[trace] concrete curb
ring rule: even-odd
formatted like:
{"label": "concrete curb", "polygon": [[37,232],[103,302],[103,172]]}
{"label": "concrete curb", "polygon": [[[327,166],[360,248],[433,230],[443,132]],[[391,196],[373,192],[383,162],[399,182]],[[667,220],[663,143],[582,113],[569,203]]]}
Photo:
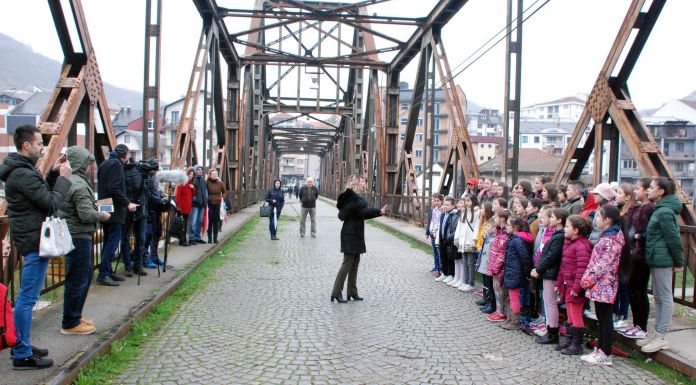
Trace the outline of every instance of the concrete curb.
{"label": "concrete curb", "polygon": [[[222,241],[207,251],[185,271],[179,276],[165,286],[158,292],[131,309],[127,317],[120,323],[108,331],[105,338],[96,342],[89,348],[76,354],[66,362],[61,370],[42,383],[53,385],[67,385],[72,383],[78,376],[82,368],[88,364],[92,359],[109,351],[113,343],[127,334],[131,329],[135,321],[146,316],[159,304],[171,295],[177,288],[181,286],[189,274],[197,269],[207,258],[215,253],[247,224],[255,218],[257,212],[251,211],[245,219],[228,233]],[[238,213],[243,215],[246,213]]]}

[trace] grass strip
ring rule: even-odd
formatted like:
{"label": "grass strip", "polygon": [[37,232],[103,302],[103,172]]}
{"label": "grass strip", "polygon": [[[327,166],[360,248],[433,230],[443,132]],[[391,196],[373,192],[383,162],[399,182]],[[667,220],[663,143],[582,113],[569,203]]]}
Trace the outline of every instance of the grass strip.
{"label": "grass strip", "polygon": [[95,385],[112,383],[113,379],[124,372],[131,363],[139,357],[141,348],[148,344],[153,334],[158,332],[170,317],[198,291],[205,288],[212,280],[215,270],[235,259],[232,254],[246,239],[257,226],[259,219],[255,218],[245,225],[227,242],[216,252],[210,256],[196,269],[189,274],[184,283],[167,298],[153,309],[151,313],[141,319],[135,321],[130,331],[124,338],[114,341],[108,353],[94,359],[82,370],[73,384],[82,385]]}
{"label": "grass strip", "polygon": [[389,227],[378,222],[371,220],[365,221],[370,225],[388,233],[394,236],[403,241],[407,242],[412,248],[423,251],[428,253],[432,253],[432,247],[424,244],[410,236],[397,231]]}

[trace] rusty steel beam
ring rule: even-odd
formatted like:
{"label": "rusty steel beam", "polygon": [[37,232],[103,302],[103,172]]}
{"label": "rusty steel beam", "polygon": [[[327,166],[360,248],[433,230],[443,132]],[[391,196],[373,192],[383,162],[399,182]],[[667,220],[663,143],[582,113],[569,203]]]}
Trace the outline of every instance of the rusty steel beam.
{"label": "rusty steel beam", "polygon": [[210,22],[215,23],[218,31],[220,31],[220,51],[228,64],[236,64],[240,63],[240,58],[235,48],[233,43],[229,38],[229,33],[226,26],[219,13],[219,8],[217,5],[216,0],[192,0],[202,18],[204,24]]}
{"label": "rusty steel beam", "polygon": [[[48,172],[50,167],[58,158],[64,146],[68,145],[69,137],[76,138],[76,123],[84,123],[86,128],[86,147],[92,152],[99,163],[107,158],[109,149],[113,149],[116,143],[105,93],[96,57],[80,0],[70,0],[68,3],[71,9],[65,13],[61,2],[48,1],[60,43],[63,49],[64,59],[61,74],[47,106],[42,113],[38,125],[45,142],[49,142],[44,157],[37,166],[45,176]],[[66,15],[70,15],[77,30],[80,48],[76,50],[70,35]],[[97,132],[95,122],[98,114],[104,132]]]}
{"label": "rusty steel beam", "polygon": [[[148,159],[153,157],[159,160],[160,136],[160,99],[159,95],[160,87],[160,66],[161,46],[160,42],[161,34],[162,12],[162,0],[146,0],[145,25],[144,83],[143,88],[143,114],[142,119],[143,123],[142,138],[142,160]],[[154,146],[150,148],[148,135],[150,130],[149,125],[149,111],[153,111],[153,141]],[[154,79],[150,80],[151,70],[151,62],[154,58]],[[154,53],[151,49],[151,39],[155,40],[155,46]],[[155,15],[155,21],[152,20],[153,12]],[[149,108],[152,101],[153,109]]]}
{"label": "rusty steel beam", "polygon": [[[508,185],[514,185],[518,182],[519,166],[520,110],[522,64],[522,52],[523,0],[517,0],[516,5],[516,17],[513,23],[513,0],[507,0],[507,11],[505,75],[504,92],[505,97],[503,118],[504,136],[503,144],[504,142],[502,161],[501,167],[503,179]],[[508,156],[509,148],[508,149],[511,115],[513,119],[513,155],[511,160]],[[508,169],[511,168],[511,183],[508,183]],[[514,85],[510,84],[513,77],[513,55],[514,57]],[[516,30],[516,34],[513,38],[512,30]],[[508,167],[508,162],[510,162],[511,167]]]}
{"label": "rusty steel beam", "polygon": [[410,62],[420,51],[422,44],[422,39],[431,31],[439,32],[442,27],[469,1],[467,0],[443,0],[438,2],[429,14],[421,27],[415,31],[398,54],[394,58],[389,65],[388,71],[391,72],[395,71],[399,72],[405,68]]}
{"label": "rusty steel beam", "polygon": [[219,15],[222,17],[266,18],[284,19],[293,22],[313,20],[317,20],[337,22],[341,23],[346,22],[361,23],[365,22],[374,24],[403,25],[421,27],[424,23],[424,18],[417,18],[386,16],[368,15],[364,15],[340,11],[331,10],[324,12],[302,12],[270,9],[258,10],[219,8]]}

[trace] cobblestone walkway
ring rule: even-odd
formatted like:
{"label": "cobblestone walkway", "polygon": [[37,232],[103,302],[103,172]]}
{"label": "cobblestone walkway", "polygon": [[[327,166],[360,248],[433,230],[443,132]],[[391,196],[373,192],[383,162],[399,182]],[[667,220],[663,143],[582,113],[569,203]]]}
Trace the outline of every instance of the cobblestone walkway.
{"label": "cobblestone walkway", "polygon": [[[329,302],[332,283],[342,259],[339,249],[340,222],[336,218],[336,210],[325,203],[318,202],[318,238],[299,238],[298,221],[281,221],[278,243],[270,241],[265,219],[258,224],[258,228],[234,254],[237,258],[218,270],[214,281],[175,314],[115,383],[134,384],[545,384],[663,384],[659,378],[620,359],[615,360],[614,368],[584,366],[576,357],[561,356],[550,347],[539,346],[523,333],[505,331],[485,320],[473,302],[476,297],[434,282],[429,273],[432,261],[429,255],[382,231],[367,225],[367,254],[362,256],[358,285],[365,302],[338,304]],[[283,216],[296,216],[300,205],[293,200],[286,204]]]}

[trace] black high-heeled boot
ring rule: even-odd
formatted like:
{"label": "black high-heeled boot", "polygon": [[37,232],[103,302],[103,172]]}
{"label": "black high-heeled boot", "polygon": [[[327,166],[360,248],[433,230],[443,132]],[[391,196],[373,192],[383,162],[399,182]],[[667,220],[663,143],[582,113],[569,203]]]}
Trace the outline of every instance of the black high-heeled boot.
{"label": "black high-heeled boot", "polygon": [[333,294],[331,297],[331,302],[334,302],[335,299],[338,303],[347,303],[347,300],[343,299],[342,295],[334,296]]}
{"label": "black high-heeled boot", "polygon": [[357,301],[361,301],[365,300],[363,298],[356,295],[348,295],[347,298],[349,300]]}

